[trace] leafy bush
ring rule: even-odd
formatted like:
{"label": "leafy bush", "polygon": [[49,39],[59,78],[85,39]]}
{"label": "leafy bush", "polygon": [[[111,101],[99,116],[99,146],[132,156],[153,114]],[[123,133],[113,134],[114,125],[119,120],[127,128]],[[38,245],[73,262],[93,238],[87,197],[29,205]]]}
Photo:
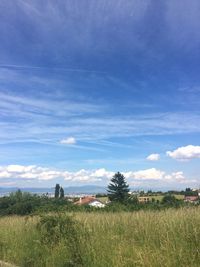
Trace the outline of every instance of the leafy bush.
{"label": "leafy bush", "polygon": [[11,195],[9,196],[0,198],[0,215],[13,214],[26,215],[32,213],[40,204],[40,197],[36,195],[32,195],[29,193],[22,193],[19,189],[17,192],[9,194]]}
{"label": "leafy bush", "polygon": [[80,223],[79,223],[70,216],[68,215],[55,215],[50,215],[42,216],[39,223],[37,224],[37,228],[40,234],[41,239],[41,243],[46,246],[53,247],[62,245],[65,250],[66,259],[65,260],[65,266],[82,266],[83,264],[82,255],[83,257],[82,244],[82,238],[85,232],[85,230]]}
{"label": "leafy bush", "polygon": [[173,204],[177,202],[177,199],[175,198],[176,197],[170,194],[166,195],[165,195],[162,200],[162,203],[165,204]]}
{"label": "leafy bush", "polygon": [[13,193],[12,193],[8,196],[0,198],[0,215],[7,215],[11,214],[26,215],[42,211],[40,212],[46,211],[44,212],[53,211],[62,211],[67,208],[71,204],[65,199],[52,199],[45,196],[41,196],[35,195],[18,190],[17,192]]}

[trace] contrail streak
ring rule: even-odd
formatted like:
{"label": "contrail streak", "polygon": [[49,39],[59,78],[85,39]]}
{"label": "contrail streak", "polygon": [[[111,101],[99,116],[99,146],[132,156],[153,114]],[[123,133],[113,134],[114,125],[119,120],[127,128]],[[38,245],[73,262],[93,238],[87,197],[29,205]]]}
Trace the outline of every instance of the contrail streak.
{"label": "contrail streak", "polygon": [[86,69],[70,68],[60,67],[55,67],[39,66],[30,66],[22,65],[6,64],[0,64],[0,68],[7,68],[24,69],[42,69],[55,70],[59,70],[73,72],[80,72],[93,73],[97,73],[104,74],[107,72],[101,71],[92,70]]}

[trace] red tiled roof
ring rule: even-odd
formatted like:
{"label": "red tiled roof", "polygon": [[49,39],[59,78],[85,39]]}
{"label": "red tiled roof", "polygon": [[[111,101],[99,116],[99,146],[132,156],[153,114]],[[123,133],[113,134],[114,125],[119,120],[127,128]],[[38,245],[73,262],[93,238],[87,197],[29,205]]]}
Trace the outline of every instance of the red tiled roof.
{"label": "red tiled roof", "polygon": [[198,200],[198,196],[185,196],[184,199],[187,200],[194,201]]}
{"label": "red tiled roof", "polygon": [[88,197],[83,197],[79,199],[79,200],[74,203],[74,204],[79,205],[84,205],[88,204],[93,201],[100,201],[98,200],[94,197],[90,196],[86,196]]}

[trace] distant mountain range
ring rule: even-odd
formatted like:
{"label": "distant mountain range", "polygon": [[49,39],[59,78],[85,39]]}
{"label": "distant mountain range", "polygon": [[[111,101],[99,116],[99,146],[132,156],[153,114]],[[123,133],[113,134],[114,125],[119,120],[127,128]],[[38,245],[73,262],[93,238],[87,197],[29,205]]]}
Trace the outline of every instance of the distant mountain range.
{"label": "distant mountain range", "polygon": [[[93,185],[86,185],[84,186],[73,186],[64,188],[65,194],[89,194],[106,193],[106,187],[104,187]],[[19,189],[24,192],[29,192],[35,194],[44,194],[48,192],[48,193],[53,194],[54,192],[54,188],[27,188],[9,187],[5,188],[0,188],[0,196],[7,195],[12,192],[14,192],[18,190]]]}
{"label": "distant mountain range", "polygon": [[106,193],[106,187],[97,186],[93,185],[84,185],[86,186],[82,186],[76,187],[78,186],[69,187],[65,188],[65,193],[94,193],[92,194],[99,193]]}
{"label": "distant mountain range", "polygon": [[[65,194],[66,195],[71,195],[88,194],[93,195],[98,194],[102,194],[106,193],[107,188],[106,186],[88,185],[84,185],[82,186],[74,186],[66,187],[64,188]],[[8,195],[12,192],[14,192],[18,190],[19,189],[24,192],[28,192],[34,194],[38,194],[40,195],[48,193],[50,194],[54,194],[54,187],[50,188],[29,188],[11,187],[0,187],[0,196]],[[144,187],[142,188],[130,188],[131,191],[140,190],[144,190],[146,191],[152,188]],[[164,192],[168,190],[171,190],[171,188],[163,188],[157,187],[159,188],[154,188],[155,191],[162,191]]]}

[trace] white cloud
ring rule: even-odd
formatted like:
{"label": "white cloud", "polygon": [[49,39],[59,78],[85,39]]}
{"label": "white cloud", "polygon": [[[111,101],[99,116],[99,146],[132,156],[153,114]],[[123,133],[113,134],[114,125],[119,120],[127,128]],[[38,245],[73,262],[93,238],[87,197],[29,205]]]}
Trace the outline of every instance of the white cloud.
{"label": "white cloud", "polygon": [[[71,172],[64,170],[58,170],[32,165],[28,166],[18,165],[10,165],[6,166],[0,166],[0,178],[3,183],[10,182],[16,182],[23,181],[23,186],[25,181],[44,181],[60,179],[73,183],[90,183],[99,182],[103,185],[107,184],[114,175],[114,171],[109,171],[103,168],[98,169],[94,170],[88,170],[82,169],[78,171]],[[188,184],[197,182],[196,180],[186,179],[182,171],[167,173],[165,171],[159,170],[155,168],[141,170],[125,172],[123,173],[125,177],[131,185],[138,184],[142,185],[148,182],[162,182],[162,184],[177,183],[183,183]]]}
{"label": "white cloud", "polygon": [[150,169],[135,171],[137,172],[130,172],[124,173],[125,177],[130,178],[132,178],[136,180],[160,180],[164,178],[165,174],[165,172],[158,170],[154,168],[150,168]]}
{"label": "white cloud", "polygon": [[17,184],[14,182],[0,182],[0,186],[4,187],[9,186],[13,186]]}
{"label": "white cloud", "polygon": [[173,173],[169,175],[165,175],[165,179],[168,180],[173,180],[180,181],[180,182],[185,180],[185,179],[184,175],[182,171],[177,171],[179,172],[173,172]]}
{"label": "white cloud", "polygon": [[8,165],[7,167],[7,171],[11,173],[18,173],[29,172],[33,170],[36,166],[34,165],[25,166],[19,165]]}
{"label": "white cloud", "polygon": [[9,178],[13,176],[6,170],[1,170],[0,173],[0,178]]}
{"label": "white cloud", "polygon": [[50,169],[37,166],[33,165],[28,166],[18,165],[7,165],[9,166],[0,167],[0,178],[10,178],[15,180],[20,179],[30,180],[34,179],[39,180],[51,180],[57,178],[58,178],[61,176],[61,172],[59,171],[55,171]]}
{"label": "white cloud", "polygon": [[200,158],[200,146],[198,146],[188,145],[188,146],[177,148],[176,150],[172,151],[167,151],[166,154],[170,157],[177,160],[190,160],[196,158]]}
{"label": "white cloud", "polygon": [[169,174],[164,171],[159,170],[155,168],[151,168],[149,169],[141,170],[134,172],[128,172],[124,173],[125,177],[132,183],[137,182],[153,181],[159,181],[163,183],[173,183],[186,184],[197,183],[197,180],[193,179],[187,179],[182,171],[173,172]]}
{"label": "white cloud", "polygon": [[66,172],[64,176],[65,181],[66,180],[79,181],[87,181],[91,182],[107,180],[111,179],[115,172],[107,171],[103,168],[100,169],[94,170],[89,170],[81,169],[80,171],[74,172]]}
{"label": "white cloud", "polygon": [[146,159],[150,161],[158,161],[160,159],[160,155],[158,154],[150,154]]}
{"label": "white cloud", "polygon": [[110,179],[114,174],[114,172],[110,172],[105,170],[105,169],[90,170],[86,170],[82,169],[76,172],[71,172],[59,170],[56,170],[33,165],[28,166],[18,165],[10,165],[6,166],[0,166],[0,179],[8,179],[8,178],[16,181],[17,180],[51,180],[60,178],[67,181],[93,182],[97,181],[101,181],[104,179]]}
{"label": "white cloud", "polygon": [[63,139],[59,142],[62,144],[66,144],[71,145],[76,144],[76,139],[73,137],[69,137],[65,139]]}
{"label": "white cloud", "polygon": [[98,169],[91,174],[94,176],[99,177],[103,178],[101,177],[106,177],[110,179],[111,179],[114,174],[114,172],[107,171],[103,168],[99,169]]}

